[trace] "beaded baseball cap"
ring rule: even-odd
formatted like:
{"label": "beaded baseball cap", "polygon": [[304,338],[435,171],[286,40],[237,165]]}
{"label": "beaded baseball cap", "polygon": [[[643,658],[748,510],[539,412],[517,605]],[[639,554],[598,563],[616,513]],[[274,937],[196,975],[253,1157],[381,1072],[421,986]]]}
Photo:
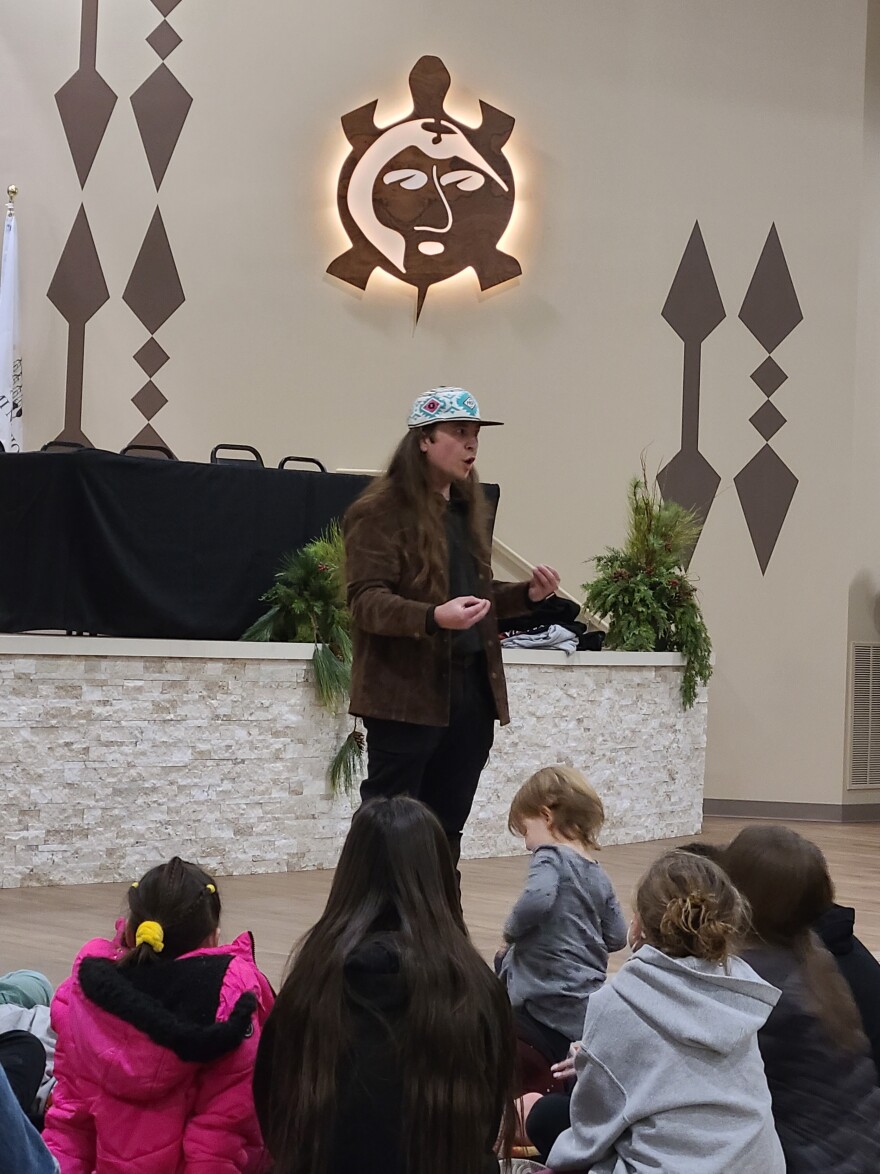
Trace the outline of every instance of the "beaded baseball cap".
{"label": "beaded baseball cap", "polygon": [[440,386],[421,395],[415,400],[407,422],[409,429],[417,428],[438,423],[463,420],[477,423],[483,426],[501,426],[503,422],[481,419],[479,411],[479,406],[475,398],[464,388]]}

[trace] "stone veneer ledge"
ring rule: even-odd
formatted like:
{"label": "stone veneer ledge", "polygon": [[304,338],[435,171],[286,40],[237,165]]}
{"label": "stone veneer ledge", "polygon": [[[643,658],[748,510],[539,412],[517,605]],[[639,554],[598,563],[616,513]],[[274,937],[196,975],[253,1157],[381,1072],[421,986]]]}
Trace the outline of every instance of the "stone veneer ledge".
{"label": "stone veneer ledge", "polygon": [[[216,874],[247,874],[334,866],[350,819],[351,802],[327,795],[326,766],[350,726],[350,718],[331,716],[316,703],[311,680],[311,645],[0,635],[0,768],[3,776],[0,887],[128,879],[175,853],[194,858]],[[510,798],[527,775],[542,765],[564,761],[585,770],[604,800],[607,816],[603,842],[618,843],[695,834],[701,826],[707,711],[705,689],[692,710],[683,713],[679,699],[681,660],[676,654],[565,653],[510,650],[504,653],[513,721],[498,733],[464,840],[465,857],[511,855],[523,849],[505,826]]]}

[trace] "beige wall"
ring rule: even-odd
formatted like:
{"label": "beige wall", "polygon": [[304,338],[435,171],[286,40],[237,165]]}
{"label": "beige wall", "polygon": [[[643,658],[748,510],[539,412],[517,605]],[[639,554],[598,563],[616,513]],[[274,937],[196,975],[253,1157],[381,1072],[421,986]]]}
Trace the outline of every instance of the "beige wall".
{"label": "beige wall", "polygon": [[[159,199],[188,300],[156,335],[172,358],[155,379],[170,401],[154,425],[180,456],[202,460],[217,440],[250,440],[273,462],[290,451],[314,452],[334,467],[376,467],[388,453],[412,394],[437,382],[461,382],[509,426],[485,437],[480,471],[504,486],[498,536],[528,557],[555,561],[572,590],[590,573],[585,560],[622,536],[624,492],[644,448],[654,470],[678,450],[682,349],[660,312],[693,223],[699,219],[728,317],[704,345],[701,449],[723,479],[694,561],[718,657],[711,695],[708,793],[715,797],[841,803],[847,638],[876,636],[877,527],[876,250],[880,181],[872,145],[880,136],[876,46],[866,88],[866,0],[549,0],[449,0],[440,8],[411,0],[297,6],[284,1],[184,0],[169,18],[184,40],[167,62],[195,99]],[[389,118],[408,109],[406,75],[422,53],[440,54],[453,74],[452,110],[473,117],[480,97],[517,117],[509,152],[519,175],[518,207],[505,245],[523,264],[521,281],[483,296],[469,277],[431,292],[414,331],[412,291],[377,278],[363,296],[323,274],[346,240],[335,221],[334,176],[347,151],[339,115],[375,97]],[[78,5],[30,0],[6,9],[0,55],[0,128],[1,183],[18,182],[24,275],[27,443],[34,447],[59,432],[62,416],[66,329],[45,294],[81,197],[52,96],[76,66]],[[143,40],[159,19],[145,2],[101,5],[97,67],[121,97],[84,193],[111,295],[87,333],[85,430],[100,447],[121,448],[143,424],[129,400],[144,380],[131,355],[148,336],[120,298],[156,200],[128,100],[158,60]],[[764,399],[748,377],[765,353],[736,317],[771,223],[777,225],[805,318],[775,354],[790,378],[773,400],[789,421],[772,444],[801,481],[766,575],[757,564],[732,479],[763,443],[747,420]]]}

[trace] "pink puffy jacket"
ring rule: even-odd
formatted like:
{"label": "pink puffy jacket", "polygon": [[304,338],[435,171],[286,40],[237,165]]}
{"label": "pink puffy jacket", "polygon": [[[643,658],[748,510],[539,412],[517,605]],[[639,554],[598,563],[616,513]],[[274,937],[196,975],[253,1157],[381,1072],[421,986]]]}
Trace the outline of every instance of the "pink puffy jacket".
{"label": "pink puffy jacket", "polygon": [[43,1137],[65,1174],[255,1174],[269,1165],[254,1109],[251,1083],[260,1032],[275,999],[271,987],[254,962],[252,938],[246,933],[229,945],[198,950],[162,965],[118,968],[115,964],[122,952],[119,940],[93,939],[79,953],[70,978],[58,988],[52,1004],[52,1022],[58,1036],[55,1064],[56,1083]]}

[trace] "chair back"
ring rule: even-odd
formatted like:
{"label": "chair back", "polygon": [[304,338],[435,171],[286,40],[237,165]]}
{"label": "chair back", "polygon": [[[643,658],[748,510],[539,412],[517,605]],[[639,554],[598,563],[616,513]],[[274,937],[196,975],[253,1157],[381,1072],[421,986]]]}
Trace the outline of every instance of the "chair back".
{"label": "chair back", "polygon": [[279,463],[277,468],[282,469],[286,468],[289,464],[294,463],[308,464],[316,466],[319,471],[326,473],[328,468],[318,459],[312,457],[291,455],[284,457]]}
{"label": "chair back", "polygon": [[[260,467],[264,467],[264,461],[258,450],[252,446],[245,444],[217,444],[211,451],[210,460],[211,464],[254,464]],[[221,452],[225,453],[232,452],[249,453],[250,457],[226,456],[220,456]]]}
{"label": "chair back", "polygon": [[127,456],[132,455],[155,459],[177,460],[176,456],[167,447],[163,445],[131,443],[125,446],[121,451],[121,455]]}
{"label": "chair back", "polygon": [[85,449],[87,446],[80,442],[60,439],[56,439],[41,446],[40,452],[53,452],[57,451],[62,452],[76,451]]}

